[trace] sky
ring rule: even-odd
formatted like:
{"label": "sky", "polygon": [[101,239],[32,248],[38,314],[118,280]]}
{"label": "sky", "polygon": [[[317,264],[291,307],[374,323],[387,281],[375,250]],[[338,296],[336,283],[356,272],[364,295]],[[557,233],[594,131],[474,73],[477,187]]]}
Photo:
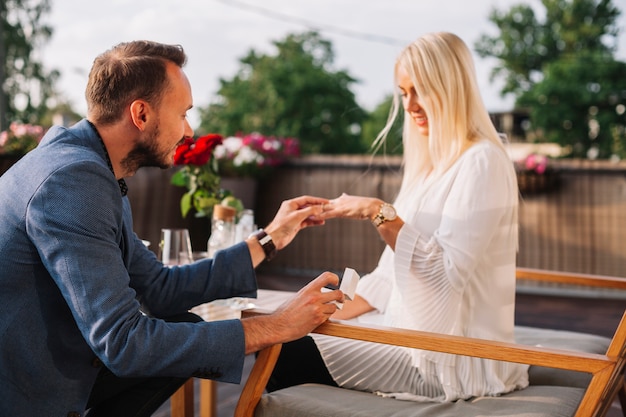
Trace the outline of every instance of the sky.
{"label": "sky", "polygon": [[[220,79],[231,79],[240,67],[239,61],[252,49],[261,53],[276,54],[272,42],[283,39],[289,34],[315,29],[332,42],[335,55],[334,70],[345,70],[359,81],[353,88],[358,104],[370,111],[394,90],[392,70],[396,56],[405,45],[425,33],[439,31],[453,32],[462,38],[471,49],[481,34],[498,35],[498,30],[487,18],[492,9],[509,10],[512,5],[527,3],[539,13],[542,9],[540,0],[313,0],[187,0],[112,0],[97,2],[78,0],[52,0],[52,10],[45,20],[54,28],[53,36],[43,49],[42,61],[46,67],[59,69],[62,73],[58,88],[69,100],[75,110],[84,115],[86,111],[84,92],[90,67],[95,57],[120,42],[142,39],[182,45],[189,57],[185,71],[191,83],[195,107],[205,106],[215,99]],[[501,81],[490,81],[490,73],[497,61],[484,59],[474,54],[479,83],[487,109],[492,112],[509,111],[513,106],[513,98],[500,96]],[[626,0],[613,0],[623,10],[618,22],[623,31],[618,39],[616,59],[626,62]],[[193,108],[188,117],[193,129],[199,126],[199,116]]]}

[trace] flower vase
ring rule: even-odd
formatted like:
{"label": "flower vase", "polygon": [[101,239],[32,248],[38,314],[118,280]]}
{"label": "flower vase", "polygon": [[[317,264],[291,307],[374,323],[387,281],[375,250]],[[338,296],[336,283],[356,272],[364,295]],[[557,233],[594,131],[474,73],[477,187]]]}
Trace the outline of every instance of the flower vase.
{"label": "flower vase", "polygon": [[237,198],[241,200],[245,208],[255,210],[257,190],[258,182],[256,178],[250,177],[222,177],[220,181],[220,185],[222,189],[228,190]]}

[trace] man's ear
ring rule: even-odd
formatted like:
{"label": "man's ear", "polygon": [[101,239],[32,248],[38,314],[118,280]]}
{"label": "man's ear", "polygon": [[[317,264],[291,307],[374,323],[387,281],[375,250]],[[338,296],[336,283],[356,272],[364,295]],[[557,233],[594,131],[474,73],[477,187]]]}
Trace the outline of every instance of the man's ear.
{"label": "man's ear", "polygon": [[150,107],[145,101],[141,100],[134,100],[130,105],[130,113],[131,119],[133,123],[139,130],[143,132],[146,128],[147,122],[149,117]]}

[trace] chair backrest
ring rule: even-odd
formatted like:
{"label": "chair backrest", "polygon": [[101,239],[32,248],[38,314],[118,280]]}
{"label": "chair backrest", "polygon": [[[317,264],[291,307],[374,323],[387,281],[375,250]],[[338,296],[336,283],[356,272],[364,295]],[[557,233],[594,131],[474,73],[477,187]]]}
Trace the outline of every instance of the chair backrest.
{"label": "chair backrest", "polygon": [[[353,339],[475,357],[584,372],[591,374],[592,378],[579,405],[576,417],[603,416],[618,393],[623,404],[622,409],[626,403],[626,387],[623,374],[626,361],[626,309],[606,353],[602,355],[485,340],[388,327],[356,325],[337,321],[328,321],[313,331],[317,333]],[[280,344],[265,349],[260,353],[241,395],[235,413],[235,417],[252,416],[278,357],[280,350]],[[568,284],[620,289],[626,289],[626,279],[518,268],[517,275],[518,279],[528,279]],[[268,313],[266,311],[252,311],[245,312],[249,316]]]}

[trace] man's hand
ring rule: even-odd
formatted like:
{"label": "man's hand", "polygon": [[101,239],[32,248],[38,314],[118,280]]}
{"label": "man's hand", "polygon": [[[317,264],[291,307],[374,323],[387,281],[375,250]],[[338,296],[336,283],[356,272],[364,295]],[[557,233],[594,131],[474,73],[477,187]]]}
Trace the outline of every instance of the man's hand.
{"label": "man's hand", "polygon": [[329,203],[328,199],[309,196],[301,196],[290,200],[283,201],[273,220],[265,227],[265,231],[271,236],[277,249],[280,250],[289,244],[300,230],[307,227],[324,224],[324,220],[318,217],[322,212],[322,205]]}
{"label": "man's hand", "polygon": [[[328,203],[329,200],[322,198],[307,196],[303,196],[288,200],[283,201],[279,209],[274,218],[268,226],[264,228],[265,232],[270,236],[277,250],[281,250],[291,242],[300,230],[307,227],[324,224],[324,219],[319,217],[322,211],[322,206]],[[247,238],[246,242],[249,248],[253,264],[255,267],[265,259],[265,255],[258,241],[254,238]]]}
{"label": "man's hand", "polygon": [[338,309],[332,301],[344,302],[344,294],[338,290],[322,292],[322,288],[327,285],[338,285],[339,279],[337,275],[326,271],[312,281],[298,292],[293,298],[282,305],[272,315],[252,317],[242,320],[245,335],[246,347],[246,354],[252,353],[274,344],[287,342],[304,336],[328,319]]}

